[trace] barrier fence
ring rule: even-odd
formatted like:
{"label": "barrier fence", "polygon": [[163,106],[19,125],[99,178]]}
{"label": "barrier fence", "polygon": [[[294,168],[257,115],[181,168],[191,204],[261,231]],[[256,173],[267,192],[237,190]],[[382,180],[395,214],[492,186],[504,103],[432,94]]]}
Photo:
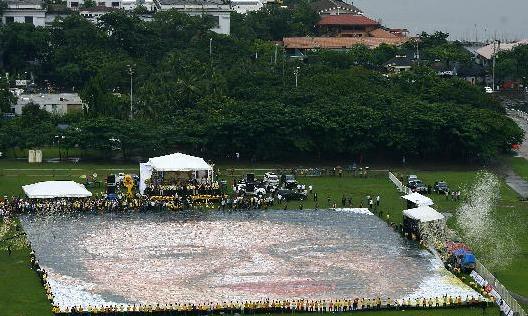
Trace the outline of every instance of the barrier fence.
{"label": "barrier fence", "polygon": [[389,171],[388,173],[389,177],[389,179],[393,182],[400,192],[407,194],[411,193],[411,190],[400,181],[393,173]]}
{"label": "barrier fence", "polygon": [[[477,260],[476,261],[476,266],[474,270],[478,275],[473,274],[472,277],[482,286],[486,289],[487,286],[491,286],[491,288],[488,287],[487,291],[494,296],[499,307],[504,314],[508,316],[527,316],[526,312],[523,309],[517,301],[492,273],[489,272],[486,267]],[[479,276],[484,280],[479,280],[478,276]]]}

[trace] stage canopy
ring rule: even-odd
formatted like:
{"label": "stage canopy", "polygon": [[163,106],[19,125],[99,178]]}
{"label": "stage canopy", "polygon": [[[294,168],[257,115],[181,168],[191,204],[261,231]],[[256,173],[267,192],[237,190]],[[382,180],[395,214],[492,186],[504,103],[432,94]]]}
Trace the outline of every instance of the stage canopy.
{"label": "stage canopy", "polygon": [[430,206],[434,204],[434,202],[429,198],[425,196],[415,192],[402,196],[402,198],[411,202],[417,205],[418,206]]}
{"label": "stage canopy", "polygon": [[192,172],[195,178],[206,177],[212,181],[213,175],[213,167],[205,162],[203,158],[193,156],[181,153],[175,153],[173,154],[151,158],[145,163],[140,163],[140,180],[139,185],[140,193],[143,194],[147,186],[146,181],[152,178],[153,171],[162,173],[167,172]]}
{"label": "stage canopy", "polygon": [[404,216],[421,222],[428,222],[442,220],[445,218],[443,215],[432,208],[428,206],[419,206],[419,207],[411,209],[404,210],[403,213]]}
{"label": "stage canopy", "polygon": [[74,198],[91,197],[92,193],[86,189],[84,185],[78,183],[73,181],[47,181],[43,182],[40,182],[33,184],[22,186],[24,192],[28,198],[40,198],[44,199],[49,198]]}
{"label": "stage canopy", "polygon": [[180,153],[175,153],[168,155],[162,156],[149,159],[148,163],[152,168],[153,170],[160,171],[199,171],[212,170],[212,167],[208,164],[207,164],[203,158],[193,156]]}

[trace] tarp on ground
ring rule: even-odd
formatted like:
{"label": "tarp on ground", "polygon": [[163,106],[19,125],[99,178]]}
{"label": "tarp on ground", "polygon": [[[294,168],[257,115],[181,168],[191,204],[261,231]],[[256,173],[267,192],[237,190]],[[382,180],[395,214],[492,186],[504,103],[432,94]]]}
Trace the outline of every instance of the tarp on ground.
{"label": "tarp on ground", "polygon": [[434,204],[434,202],[429,198],[423,195],[416,192],[415,192],[402,196],[403,199],[410,201],[418,206],[430,206]]}
{"label": "tarp on ground", "polygon": [[212,167],[208,164],[207,164],[203,158],[193,156],[181,153],[175,153],[173,154],[151,158],[149,159],[148,163],[154,171],[200,171],[212,170]]}
{"label": "tarp on ground", "polygon": [[21,186],[24,192],[28,198],[39,198],[43,199],[54,198],[76,198],[91,197],[92,193],[86,189],[84,185],[73,181],[47,181]]}
{"label": "tarp on ground", "polygon": [[432,208],[428,206],[418,206],[420,207],[404,210],[402,214],[406,217],[422,222],[428,222],[441,220],[445,219],[444,215],[443,215]]}

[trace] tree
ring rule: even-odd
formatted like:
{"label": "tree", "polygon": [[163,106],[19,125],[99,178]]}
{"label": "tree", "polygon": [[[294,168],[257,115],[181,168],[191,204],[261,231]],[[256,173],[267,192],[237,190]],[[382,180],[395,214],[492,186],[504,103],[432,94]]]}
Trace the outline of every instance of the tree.
{"label": "tree", "polygon": [[4,77],[0,77],[0,113],[5,112],[3,113],[10,112],[11,110],[11,105],[16,102],[16,97],[10,92],[9,88],[9,84],[8,80]]}
{"label": "tree", "polygon": [[95,1],[93,0],[85,0],[81,7],[84,8],[92,8],[96,6],[97,5]]}

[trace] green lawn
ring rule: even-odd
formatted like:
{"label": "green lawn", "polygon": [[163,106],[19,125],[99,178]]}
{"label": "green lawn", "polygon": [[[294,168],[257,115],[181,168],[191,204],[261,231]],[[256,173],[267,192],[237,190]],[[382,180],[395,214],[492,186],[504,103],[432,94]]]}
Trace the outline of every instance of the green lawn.
{"label": "green lawn", "polygon": [[512,168],[515,173],[520,176],[526,180],[528,180],[528,160],[522,157],[510,157],[508,161]]}
{"label": "green lawn", "polygon": [[[323,209],[329,206],[327,201],[330,197],[330,204],[336,203],[340,208],[342,196],[351,197],[353,207],[358,207],[362,201],[365,207],[365,197],[380,195],[383,217],[389,214],[390,220],[399,223],[402,218],[401,212],[406,206],[393,184],[388,180],[386,172],[371,172],[368,178],[362,178],[346,175],[342,178],[334,176],[316,177],[298,177],[299,181],[307,185],[311,184],[319,198],[318,206]],[[58,164],[50,163],[32,165],[19,161],[5,161],[0,161],[0,195],[21,195],[21,185],[44,180],[70,179],[82,182],[81,175],[97,173],[102,181],[107,174],[117,172],[138,173],[138,164],[126,164],[62,163]],[[502,182],[501,189],[501,197],[494,211],[494,216],[503,220],[505,230],[512,232],[521,250],[509,265],[492,271],[509,289],[521,295],[528,296],[528,258],[528,238],[526,234],[528,221],[528,203],[520,201],[516,194]],[[0,307],[12,305],[10,312],[13,315],[46,315],[47,311],[46,300],[35,276],[27,267],[27,249],[9,257],[0,253]],[[464,168],[454,168],[450,170],[432,170],[427,167],[427,171],[415,170],[396,170],[402,174],[416,174],[429,185],[439,180],[446,180],[452,189],[467,188],[474,180],[478,170],[464,170]],[[371,312],[370,315],[401,314],[408,315],[482,315],[481,310],[460,309],[456,310],[418,311],[378,313]],[[442,212],[455,212],[460,202],[448,200],[443,196],[433,194],[432,197],[438,210]],[[232,178],[226,169],[233,166],[220,165],[221,177],[231,182]],[[265,168],[276,168],[276,166],[266,165],[253,166],[245,165],[237,165],[238,169]],[[304,208],[312,208],[316,205],[311,195],[307,201],[302,202]],[[288,209],[297,208],[301,202],[289,202]],[[452,218],[448,223],[450,227],[456,228],[456,223]],[[235,172],[239,176],[250,170],[239,170]],[[95,192],[103,192],[103,186],[91,190]],[[256,174],[263,174],[266,170],[256,170]],[[19,313],[16,308],[26,311],[26,313]],[[21,300],[32,302],[29,306]],[[33,309],[43,311],[33,314]]]}
{"label": "green lawn", "polygon": [[[14,246],[10,257],[7,251],[5,245],[0,245],[0,315],[12,316],[42,316],[51,315],[51,307],[46,297],[45,292],[35,272],[30,267],[29,258],[30,249],[26,247],[18,249]],[[13,231],[7,234],[12,235]]]}

